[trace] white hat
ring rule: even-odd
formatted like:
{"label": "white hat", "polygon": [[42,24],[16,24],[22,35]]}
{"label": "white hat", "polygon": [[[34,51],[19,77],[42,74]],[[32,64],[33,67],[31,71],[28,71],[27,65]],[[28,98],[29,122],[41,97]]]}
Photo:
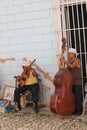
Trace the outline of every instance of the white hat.
{"label": "white hat", "polygon": [[27,61],[23,61],[22,67],[23,66],[29,66],[29,62]]}
{"label": "white hat", "polygon": [[69,48],[68,53],[70,52],[76,54],[77,56],[77,52],[75,48]]}

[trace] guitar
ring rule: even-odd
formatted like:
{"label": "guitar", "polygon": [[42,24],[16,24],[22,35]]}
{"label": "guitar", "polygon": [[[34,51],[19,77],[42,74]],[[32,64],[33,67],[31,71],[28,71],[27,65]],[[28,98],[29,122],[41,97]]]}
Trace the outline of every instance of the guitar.
{"label": "guitar", "polygon": [[29,74],[28,70],[29,72],[28,68],[31,67],[36,60],[35,58],[30,64],[26,70],[25,68],[21,75],[20,77],[19,75],[18,82],[18,86],[21,87],[23,86],[25,81],[27,77],[28,72]]}

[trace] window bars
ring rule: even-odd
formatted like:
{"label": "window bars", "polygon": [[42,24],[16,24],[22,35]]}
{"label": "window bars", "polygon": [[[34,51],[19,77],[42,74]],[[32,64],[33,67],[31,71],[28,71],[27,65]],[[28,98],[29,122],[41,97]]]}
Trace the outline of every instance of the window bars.
{"label": "window bars", "polygon": [[61,28],[62,36],[66,36],[67,38],[67,48],[71,47],[76,48],[77,51],[79,55],[79,57],[81,60],[81,66],[82,76],[83,88],[84,86],[87,81],[87,9],[86,0],[60,0],[60,8],[61,14],[60,12],[61,18]]}

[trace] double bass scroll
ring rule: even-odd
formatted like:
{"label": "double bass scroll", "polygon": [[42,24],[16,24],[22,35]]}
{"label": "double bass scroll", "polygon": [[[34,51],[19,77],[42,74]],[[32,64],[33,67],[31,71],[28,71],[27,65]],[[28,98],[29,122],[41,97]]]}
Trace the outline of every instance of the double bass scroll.
{"label": "double bass scroll", "polygon": [[[62,50],[61,57],[65,57],[64,54],[66,50],[66,39],[64,38],[62,38]],[[65,64],[63,62],[62,63],[60,59],[60,61],[59,68],[61,69],[65,68]]]}

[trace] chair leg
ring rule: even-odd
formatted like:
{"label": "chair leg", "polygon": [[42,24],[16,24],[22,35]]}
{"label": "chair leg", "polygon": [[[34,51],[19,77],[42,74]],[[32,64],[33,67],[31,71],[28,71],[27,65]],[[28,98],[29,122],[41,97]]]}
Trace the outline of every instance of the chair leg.
{"label": "chair leg", "polygon": [[21,95],[20,99],[20,103],[22,108],[25,108],[26,104],[26,102],[25,95]]}

